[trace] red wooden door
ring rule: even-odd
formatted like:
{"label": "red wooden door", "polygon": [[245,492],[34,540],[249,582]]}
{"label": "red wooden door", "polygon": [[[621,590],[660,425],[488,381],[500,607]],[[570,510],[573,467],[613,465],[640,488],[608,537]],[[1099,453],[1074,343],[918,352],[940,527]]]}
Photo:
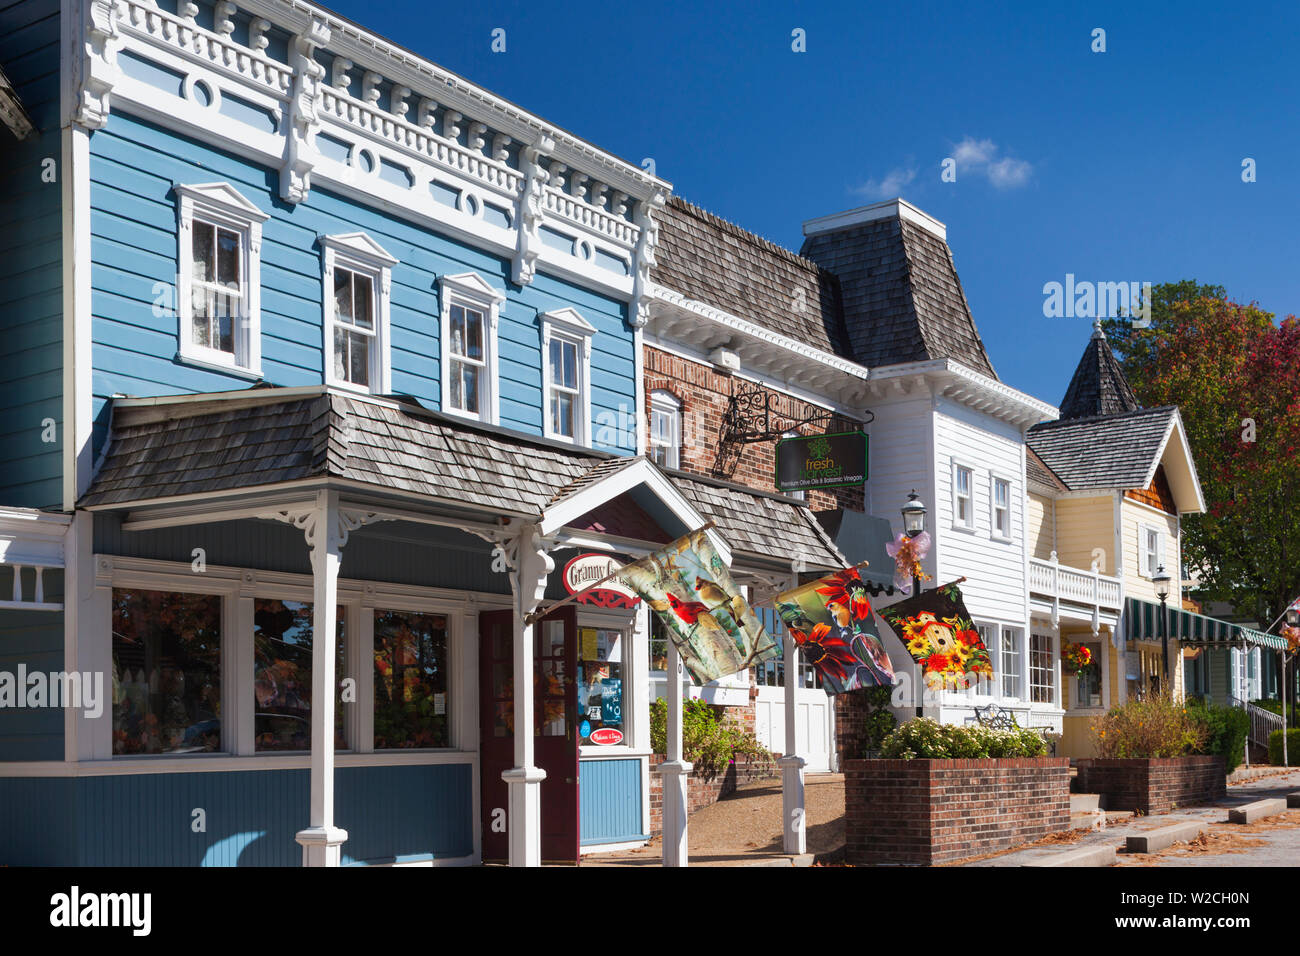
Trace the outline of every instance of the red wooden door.
{"label": "red wooden door", "polygon": [[[577,663],[576,609],[563,607],[534,625],[534,763],[548,774],[540,786],[541,850],[543,862],[577,863],[579,854],[578,754],[576,669]],[[514,766],[513,612],[507,611],[480,612],[480,741],[482,832],[483,861],[508,860],[508,793],[500,773]]]}

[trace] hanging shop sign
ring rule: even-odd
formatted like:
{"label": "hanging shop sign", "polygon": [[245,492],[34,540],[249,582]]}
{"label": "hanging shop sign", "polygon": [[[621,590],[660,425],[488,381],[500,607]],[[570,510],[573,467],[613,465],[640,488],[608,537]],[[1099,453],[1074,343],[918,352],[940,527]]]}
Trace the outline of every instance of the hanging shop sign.
{"label": "hanging shop sign", "polygon": [[602,746],[611,746],[619,744],[623,739],[623,734],[619,729],[610,727],[604,727],[591,732],[590,737],[591,743]]}
{"label": "hanging shop sign", "polygon": [[622,564],[605,554],[587,553],[576,556],[567,563],[563,570],[563,584],[568,593],[577,595],[577,602],[604,608],[631,608],[640,603],[640,597],[616,578],[610,579],[597,588],[590,588],[591,584],[622,568]]}
{"label": "hanging shop sign", "polygon": [[868,436],[860,431],[849,432],[788,438],[778,442],[776,448],[776,487],[782,491],[798,491],[811,489],[863,485],[868,478]]}

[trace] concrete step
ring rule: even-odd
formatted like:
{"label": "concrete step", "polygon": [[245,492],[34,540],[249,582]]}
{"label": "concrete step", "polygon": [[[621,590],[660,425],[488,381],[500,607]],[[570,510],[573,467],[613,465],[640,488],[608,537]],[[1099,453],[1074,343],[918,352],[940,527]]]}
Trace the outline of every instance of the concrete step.
{"label": "concrete step", "polygon": [[1104,810],[1093,810],[1070,814],[1069,829],[1074,830],[1084,829],[1093,830],[1101,830],[1107,827],[1107,816]]}
{"label": "concrete step", "polygon": [[1256,801],[1230,810],[1228,822],[1236,824],[1249,824],[1261,819],[1285,812],[1288,806],[1288,800],[1281,798],[1273,798]]}
{"label": "concrete step", "polygon": [[1112,845],[1101,845],[1074,849],[1039,857],[1025,863],[1026,867],[1088,867],[1113,866],[1116,861],[1116,848]]}
{"label": "concrete step", "polygon": [[1130,853],[1153,853],[1177,843],[1187,843],[1197,838],[1206,829],[1206,823],[1193,821],[1183,823],[1173,824],[1147,831],[1141,834],[1131,835],[1126,838],[1126,850]]}
{"label": "concrete step", "polygon": [[1102,795],[1098,794],[1078,793],[1072,793],[1069,798],[1071,814],[1081,813],[1100,810],[1103,804]]}

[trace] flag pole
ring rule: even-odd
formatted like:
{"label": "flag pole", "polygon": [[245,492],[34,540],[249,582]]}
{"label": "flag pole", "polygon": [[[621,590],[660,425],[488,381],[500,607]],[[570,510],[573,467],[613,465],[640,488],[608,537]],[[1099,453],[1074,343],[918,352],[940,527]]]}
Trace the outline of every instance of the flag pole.
{"label": "flag pole", "polygon": [[[530,625],[550,613],[577,600],[588,591],[596,588],[622,573],[628,566],[623,566],[596,581],[573,593],[568,597],[546,606],[540,607],[524,618],[524,623]],[[713,529],[716,525],[715,521],[710,520],[698,528],[693,530],[682,537]]]}

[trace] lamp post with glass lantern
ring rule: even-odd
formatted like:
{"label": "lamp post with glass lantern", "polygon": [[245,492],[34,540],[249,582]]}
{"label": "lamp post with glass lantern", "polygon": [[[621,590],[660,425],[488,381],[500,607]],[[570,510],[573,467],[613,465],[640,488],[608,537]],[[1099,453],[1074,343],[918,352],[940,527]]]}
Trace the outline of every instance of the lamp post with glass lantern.
{"label": "lamp post with glass lantern", "polygon": [[[926,509],[915,489],[913,489],[901,509],[904,532],[909,539],[913,539],[925,531]],[[916,713],[918,717],[923,716],[923,674],[921,665],[918,661],[917,668],[918,677]],[[918,596],[921,592],[921,581],[914,566],[913,573],[913,593]]]}
{"label": "lamp post with glass lantern", "polygon": [[1169,690],[1169,658],[1167,608],[1166,604],[1170,591],[1171,577],[1161,564],[1152,579],[1161,604],[1162,675],[1162,682],[1165,689]]}

